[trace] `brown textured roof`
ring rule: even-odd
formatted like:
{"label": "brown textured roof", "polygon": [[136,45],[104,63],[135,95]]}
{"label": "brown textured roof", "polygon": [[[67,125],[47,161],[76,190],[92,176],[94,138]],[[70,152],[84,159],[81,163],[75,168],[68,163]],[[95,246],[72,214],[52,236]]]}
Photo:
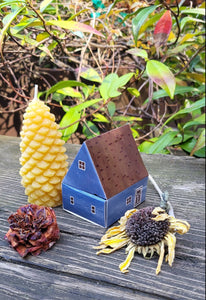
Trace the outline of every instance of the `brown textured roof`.
{"label": "brown textured roof", "polygon": [[111,197],[129,187],[135,183],[149,175],[144,165],[131,132],[129,125],[126,125],[110,131],[99,136],[86,141],[86,144],[103,187],[106,195],[107,199]]}

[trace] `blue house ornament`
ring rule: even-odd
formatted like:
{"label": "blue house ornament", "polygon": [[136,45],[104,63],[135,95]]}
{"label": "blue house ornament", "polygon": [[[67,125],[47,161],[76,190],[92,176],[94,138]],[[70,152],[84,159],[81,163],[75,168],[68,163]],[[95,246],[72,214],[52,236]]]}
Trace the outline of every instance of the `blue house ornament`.
{"label": "blue house ornament", "polygon": [[138,150],[129,125],[126,125],[112,130],[84,142],[81,147],[62,182],[62,189],[63,209],[104,227],[108,227],[116,221],[129,209],[136,207],[145,200],[148,178],[148,174]]}

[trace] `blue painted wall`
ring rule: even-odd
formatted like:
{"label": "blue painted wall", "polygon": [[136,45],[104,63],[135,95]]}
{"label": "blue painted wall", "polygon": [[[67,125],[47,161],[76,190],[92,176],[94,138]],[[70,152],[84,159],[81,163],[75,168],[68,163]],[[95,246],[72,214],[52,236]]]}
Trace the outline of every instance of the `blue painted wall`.
{"label": "blue painted wall", "polygon": [[[146,197],[146,193],[148,177],[147,177],[136,183],[122,192],[109,199],[107,202],[107,207],[106,216],[107,222],[106,227],[110,226],[112,224],[117,221],[120,217],[124,215],[127,210],[132,209],[137,206],[135,204],[135,198],[136,190],[141,187],[140,192],[141,190],[141,197],[138,202],[138,205],[144,201]],[[126,199],[130,198],[131,196],[131,201],[128,205],[126,202]],[[138,195],[139,197],[139,192]]]}
{"label": "blue painted wall", "polygon": [[[107,200],[94,195],[77,189],[73,187],[69,186],[64,183],[62,185],[63,209],[71,212],[91,221],[104,227],[108,227],[118,220],[128,210],[134,208],[135,204],[135,198],[136,190],[141,187],[140,191],[138,194],[138,205],[145,200],[147,184],[148,177],[145,178],[122,192]],[[129,198],[131,201],[128,205],[125,200]],[[73,197],[73,204],[72,204],[69,197]],[[92,206],[94,210],[92,212]]]}
{"label": "blue painted wall", "polygon": [[[97,195],[102,198],[106,199],[106,196],[103,189],[98,176],[89,152],[85,143],[83,143],[72,164],[63,180],[63,183],[76,188],[77,189],[87,192],[91,194]],[[78,161],[84,161],[86,166],[85,170],[82,170],[78,168]]]}
{"label": "blue painted wall", "polygon": [[[100,225],[104,227],[105,227],[105,212],[106,200],[91,194],[89,194],[85,192],[66,185],[63,183],[62,187],[63,209],[64,209],[80,216]],[[70,197],[73,197],[74,203],[75,204],[70,204]],[[95,213],[92,212],[92,207],[95,207]]]}

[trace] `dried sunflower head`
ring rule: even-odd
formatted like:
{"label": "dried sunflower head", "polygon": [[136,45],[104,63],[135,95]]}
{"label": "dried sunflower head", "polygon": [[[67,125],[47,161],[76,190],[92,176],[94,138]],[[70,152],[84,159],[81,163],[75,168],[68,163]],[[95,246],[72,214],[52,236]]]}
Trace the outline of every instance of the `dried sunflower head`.
{"label": "dried sunflower head", "polygon": [[33,204],[29,204],[19,208],[16,213],[10,215],[8,219],[9,225],[10,223],[10,228],[5,237],[14,249],[24,258],[29,252],[33,255],[39,255],[42,250],[46,251],[54,245],[60,236],[60,232],[58,227],[54,210],[52,208],[40,206]]}
{"label": "dried sunflower head", "polygon": [[98,254],[102,253],[107,254],[111,253],[124,246],[127,246],[126,250],[127,256],[126,260],[119,265],[120,269],[122,273],[128,272],[128,268],[134,256],[134,253],[137,252],[145,257],[151,258],[155,252],[159,255],[159,259],[156,271],[156,275],[160,272],[162,263],[164,258],[165,246],[168,246],[168,253],[166,257],[166,260],[171,267],[175,256],[175,249],[176,241],[175,232],[182,234],[187,233],[190,227],[188,222],[176,219],[175,217],[169,215],[160,207],[152,208],[154,207],[147,207],[142,209],[136,209],[128,210],[119,222],[120,226],[115,226],[107,230],[106,234],[102,238],[99,244],[101,244],[94,249],[101,249],[96,253]]}

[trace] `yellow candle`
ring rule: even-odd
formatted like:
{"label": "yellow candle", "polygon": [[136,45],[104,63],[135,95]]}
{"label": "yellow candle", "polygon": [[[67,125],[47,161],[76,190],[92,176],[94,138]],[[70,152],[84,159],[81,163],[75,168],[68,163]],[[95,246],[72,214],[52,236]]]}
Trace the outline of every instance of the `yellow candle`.
{"label": "yellow candle", "polygon": [[[61,187],[62,181],[67,171],[67,155],[65,154],[66,148],[63,146],[65,142],[61,138],[62,133],[58,131],[59,125],[55,123],[55,119],[54,115],[50,113],[50,109],[41,101],[35,96],[28,106],[24,115],[23,125],[21,133],[21,141],[20,145],[21,155],[20,162],[22,166],[20,170],[20,174],[22,178],[21,184],[25,187],[25,194],[28,195],[28,202],[39,205],[54,207],[62,204]],[[37,95],[37,89],[35,93]]]}

